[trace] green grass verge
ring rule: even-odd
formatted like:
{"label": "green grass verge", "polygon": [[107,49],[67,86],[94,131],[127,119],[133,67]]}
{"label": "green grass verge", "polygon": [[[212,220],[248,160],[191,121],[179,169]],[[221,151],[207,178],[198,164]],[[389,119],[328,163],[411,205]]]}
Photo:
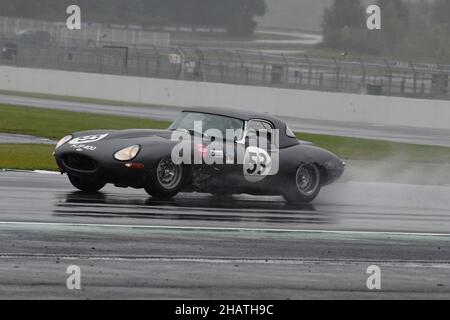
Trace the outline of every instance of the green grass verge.
{"label": "green grass verge", "polygon": [[344,159],[359,160],[380,160],[418,162],[443,163],[450,163],[450,147],[445,147],[431,146],[400,143],[374,140],[324,135],[297,133],[297,137],[302,140],[310,141],[323,148],[330,150]]}
{"label": "green grass verge", "polygon": [[44,170],[57,171],[58,169],[52,155],[55,147],[51,145],[29,144],[0,144],[0,168],[27,170]]}
{"label": "green grass verge", "polygon": [[[0,132],[32,135],[54,139],[58,139],[72,132],[96,129],[112,129],[151,128],[160,129],[168,127],[168,122],[117,116],[91,114],[26,107],[0,105]],[[322,135],[298,133],[297,135],[300,139],[310,141],[337,154],[344,159],[359,160],[395,160],[421,162],[450,163],[450,148],[407,144],[374,140],[341,137]],[[44,145],[28,145],[10,144],[0,145],[0,168],[54,170],[56,169],[52,155],[54,146]]]}
{"label": "green grass verge", "polygon": [[24,134],[55,139],[59,139],[68,134],[73,132],[97,129],[117,129],[140,128],[150,128],[161,129],[169,127],[169,122],[109,115],[103,115],[56,110],[28,107],[5,105],[0,105],[0,132],[18,134]]}

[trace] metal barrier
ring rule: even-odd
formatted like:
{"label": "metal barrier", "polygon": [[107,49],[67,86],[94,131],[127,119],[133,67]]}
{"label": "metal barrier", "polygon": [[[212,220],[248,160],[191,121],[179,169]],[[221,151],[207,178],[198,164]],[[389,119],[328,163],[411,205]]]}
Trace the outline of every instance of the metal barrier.
{"label": "metal barrier", "polygon": [[141,46],[125,46],[121,43],[100,42],[98,47],[71,43],[63,44],[56,42],[39,46],[19,43],[15,43],[13,38],[2,38],[0,43],[3,48],[0,58],[0,63],[6,65],[98,73],[212,82],[246,85],[278,87],[282,88],[341,92],[437,99],[450,99],[450,89],[449,85],[450,67],[430,64],[403,63],[386,61],[377,62],[351,61],[344,59],[326,59],[307,56],[296,57],[243,50],[229,50],[206,48]]}

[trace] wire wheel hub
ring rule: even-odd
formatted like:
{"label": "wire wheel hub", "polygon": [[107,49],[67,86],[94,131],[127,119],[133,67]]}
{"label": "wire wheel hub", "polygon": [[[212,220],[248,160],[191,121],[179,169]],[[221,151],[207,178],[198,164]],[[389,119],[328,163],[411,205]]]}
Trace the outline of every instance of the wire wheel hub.
{"label": "wire wheel hub", "polygon": [[318,169],[315,165],[307,164],[302,164],[298,169],[296,175],[296,185],[299,192],[305,196],[309,196],[315,193],[320,183],[320,173]]}
{"label": "wire wheel hub", "polygon": [[159,163],[157,167],[156,173],[159,184],[165,189],[170,190],[176,188],[179,184],[182,178],[182,170],[181,166],[175,165],[171,161],[167,159],[162,159]]}

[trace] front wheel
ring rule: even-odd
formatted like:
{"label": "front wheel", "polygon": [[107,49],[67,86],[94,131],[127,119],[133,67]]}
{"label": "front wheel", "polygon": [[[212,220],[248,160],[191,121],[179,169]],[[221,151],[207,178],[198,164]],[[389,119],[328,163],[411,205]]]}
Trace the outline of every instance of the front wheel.
{"label": "front wheel", "polygon": [[288,188],[283,195],[286,200],[291,203],[308,203],[314,200],[318,195],[321,189],[321,176],[319,168],[314,164],[301,164],[297,169],[294,177],[294,181],[290,181]]}
{"label": "front wheel", "polygon": [[89,193],[93,193],[97,192],[103,188],[106,184],[106,182],[99,180],[84,178],[77,177],[72,175],[68,175],[69,180],[74,187],[81,191]]}
{"label": "front wheel", "polygon": [[178,194],[183,186],[184,182],[184,173],[182,165],[176,165],[172,162],[170,158],[162,158],[157,164],[154,170],[152,170],[147,178],[147,181],[145,187],[146,192],[153,197],[166,199],[171,198]]}

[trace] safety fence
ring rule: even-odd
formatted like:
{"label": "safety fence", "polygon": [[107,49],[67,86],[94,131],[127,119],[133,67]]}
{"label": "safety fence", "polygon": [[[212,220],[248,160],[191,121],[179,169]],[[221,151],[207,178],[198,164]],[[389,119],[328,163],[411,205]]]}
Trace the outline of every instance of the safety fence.
{"label": "safety fence", "polygon": [[131,45],[103,40],[93,44],[84,44],[68,41],[51,41],[47,43],[31,44],[25,41],[19,41],[13,36],[0,38],[1,50],[0,63],[6,65],[98,73],[211,82],[245,85],[277,87],[281,88],[355,93],[437,99],[450,99],[450,89],[449,85],[450,67],[437,64],[426,64],[404,63],[389,61],[368,62],[363,60],[349,62],[346,58],[336,59],[325,59],[306,55],[296,56],[269,53],[247,50],[159,46],[155,45]]}

